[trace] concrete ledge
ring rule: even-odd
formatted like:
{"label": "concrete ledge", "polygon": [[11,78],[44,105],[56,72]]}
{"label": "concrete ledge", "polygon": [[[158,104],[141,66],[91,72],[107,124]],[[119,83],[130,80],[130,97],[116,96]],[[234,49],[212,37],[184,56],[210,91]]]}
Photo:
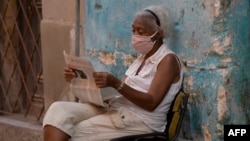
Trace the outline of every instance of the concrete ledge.
{"label": "concrete ledge", "polygon": [[42,127],[41,123],[35,123],[28,121],[23,121],[15,119],[9,116],[6,116],[0,115],[0,140],[3,141],[41,141],[43,140],[42,131]]}

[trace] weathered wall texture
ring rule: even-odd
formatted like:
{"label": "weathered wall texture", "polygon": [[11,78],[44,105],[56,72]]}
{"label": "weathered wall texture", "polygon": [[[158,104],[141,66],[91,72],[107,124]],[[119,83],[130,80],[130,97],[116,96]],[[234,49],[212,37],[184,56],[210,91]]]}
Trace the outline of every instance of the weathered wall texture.
{"label": "weathered wall texture", "polygon": [[223,140],[223,124],[250,124],[250,112],[249,108],[250,92],[250,76],[249,72],[250,68],[250,64],[247,60],[250,56],[250,17],[249,0],[153,0],[155,1],[147,0],[112,0],[107,1],[99,0],[85,0],[85,16],[84,45],[85,55],[90,58],[96,70],[102,71],[104,70],[109,71],[120,77],[124,72],[136,55],[130,43],[131,29],[131,24],[134,14],[140,9],[153,4],[166,4],[170,8],[174,25],[175,33],[172,39],[168,42],[170,47],[178,54],[186,66],[185,89],[190,95],[187,114],[182,134],[183,138],[194,140],[216,141]]}
{"label": "weathered wall texture", "polygon": [[[48,108],[52,102],[63,99],[67,93],[67,85],[64,79],[63,70],[65,66],[63,55],[63,50],[65,50],[69,53],[74,53],[75,35],[75,30],[76,8],[76,1],[72,0],[42,0],[43,12],[43,19],[41,23],[42,52],[43,58],[43,65],[44,85],[45,107]],[[84,0],[80,0],[82,5],[81,10],[83,11]],[[83,18],[81,18],[81,22],[83,22]]]}

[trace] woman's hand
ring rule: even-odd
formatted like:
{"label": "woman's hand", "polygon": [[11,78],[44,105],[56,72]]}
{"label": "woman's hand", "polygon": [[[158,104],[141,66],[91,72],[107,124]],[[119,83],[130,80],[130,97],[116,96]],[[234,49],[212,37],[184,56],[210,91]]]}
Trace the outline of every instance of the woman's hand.
{"label": "woman's hand", "polygon": [[94,72],[93,75],[95,82],[97,87],[101,88],[108,87],[114,87],[116,83],[120,83],[118,82],[120,81],[111,74],[107,72]]}
{"label": "woman's hand", "polygon": [[76,77],[76,75],[74,71],[73,70],[73,69],[67,67],[65,68],[64,69],[64,77],[67,82],[71,81],[72,79],[72,78]]}

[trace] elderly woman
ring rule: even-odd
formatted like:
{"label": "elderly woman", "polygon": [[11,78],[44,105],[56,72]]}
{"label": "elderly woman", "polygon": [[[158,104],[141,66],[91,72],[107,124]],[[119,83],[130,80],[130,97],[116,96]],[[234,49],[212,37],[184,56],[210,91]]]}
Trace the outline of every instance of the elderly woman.
{"label": "elderly woman", "polygon": [[[163,41],[163,40],[168,38],[171,30],[171,23],[167,8],[163,6],[151,6],[137,13],[132,24],[132,44],[134,48],[140,55],[128,69],[125,74],[124,79],[120,80],[109,73],[105,72],[94,72],[93,75],[96,85],[101,88],[106,87],[114,87],[122,96],[112,100],[109,108],[97,107],[93,105],[85,103],[63,102],[56,102],[51,105],[46,114],[43,122],[44,132],[44,141],[64,141],[68,140],[77,141],[104,141],[123,136],[155,132],[160,132],[164,131],[166,123],[166,113],[169,109],[172,101],[181,87],[183,76],[182,66],[177,56],[167,46]],[[65,68],[64,72],[66,81],[70,81],[75,76],[73,72],[70,68]]]}

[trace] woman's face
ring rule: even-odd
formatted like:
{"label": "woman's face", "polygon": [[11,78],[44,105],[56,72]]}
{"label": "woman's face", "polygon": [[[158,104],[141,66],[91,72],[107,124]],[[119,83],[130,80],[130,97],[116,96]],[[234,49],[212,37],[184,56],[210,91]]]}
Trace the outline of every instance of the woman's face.
{"label": "woman's face", "polygon": [[156,22],[149,17],[144,15],[139,15],[137,16],[136,16],[132,24],[132,31],[133,35],[151,36],[153,34],[157,31],[157,27],[156,27],[154,22]]}

